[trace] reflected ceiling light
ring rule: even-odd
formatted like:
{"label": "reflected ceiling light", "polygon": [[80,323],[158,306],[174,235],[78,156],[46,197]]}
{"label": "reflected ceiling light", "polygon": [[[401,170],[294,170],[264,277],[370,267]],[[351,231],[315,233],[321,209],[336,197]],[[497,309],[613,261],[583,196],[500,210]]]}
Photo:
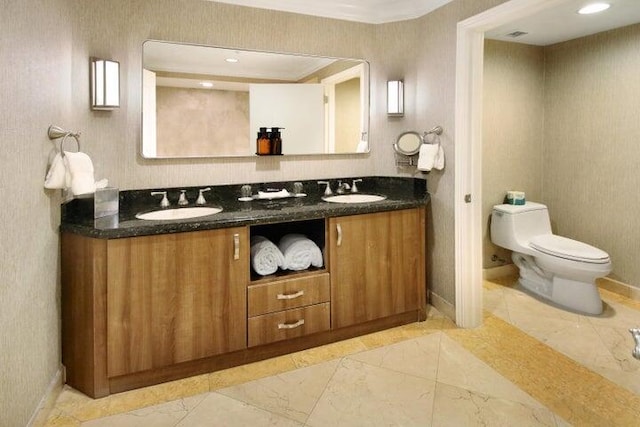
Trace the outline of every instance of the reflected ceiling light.
{"label": "reflected ceiling light", "polygon": [[237,63],[238,61],[238,59],[234,58],[226,58],[225,61],[231,63]]}
{"label": "reflected ceiling light", "polygon": [[203,81],[199,83],[202,87],[207,88],[212,88],[213,86],[213,82]]}
{"label": "reflected ceiling light", "polygon": [[596,13],[601,12],[608,9],[611,5],[608,3],[600,2],[598,3],[593,3],[585,6],[578,10],[578,13],[583,15],[588,14],[592,14]]}

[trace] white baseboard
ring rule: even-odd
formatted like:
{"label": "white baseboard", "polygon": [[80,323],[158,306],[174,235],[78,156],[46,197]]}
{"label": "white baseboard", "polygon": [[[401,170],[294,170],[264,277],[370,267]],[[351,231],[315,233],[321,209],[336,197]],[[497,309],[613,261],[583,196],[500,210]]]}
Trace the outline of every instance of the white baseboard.
{"label": "white baseboard", "polygon": [[430,291],[430,304],[437,309],[441,313],[455,322],[455,315],[456,311],[454,305],[448,302],[438,295]]}
{"label": "white baseboard", "polygon": [[53,409],[64,384],[64,367],[61,365],[54,375],[45,393],[26,427],[35,427],[44,426],[48,417]]}
{"label": "white baseboard", "polygon": [[506,265],[484,269],[483,270],[483,280],[489,280],[502,277],[508,276],[517,275],[519,271],[517,266],[514,264],[508,264]]}

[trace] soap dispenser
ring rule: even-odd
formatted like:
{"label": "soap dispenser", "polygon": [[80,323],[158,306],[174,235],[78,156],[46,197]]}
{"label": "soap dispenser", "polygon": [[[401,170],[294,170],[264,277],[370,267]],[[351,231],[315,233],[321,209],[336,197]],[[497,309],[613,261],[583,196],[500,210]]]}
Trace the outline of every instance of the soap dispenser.
{"label": "soap dispenser", "polygon": [[256,148],[256,155],[267,155],[271,154],[272,142],[271,144],[270,136],[267,132],[267,127],[261,127],[257,137]]}
{"label": "soap dispenser", "polygon": [[271,147],[271,155],[282,155],[282,142],[280,130],[285,128],[273,127],[272,126],[270,135]]}

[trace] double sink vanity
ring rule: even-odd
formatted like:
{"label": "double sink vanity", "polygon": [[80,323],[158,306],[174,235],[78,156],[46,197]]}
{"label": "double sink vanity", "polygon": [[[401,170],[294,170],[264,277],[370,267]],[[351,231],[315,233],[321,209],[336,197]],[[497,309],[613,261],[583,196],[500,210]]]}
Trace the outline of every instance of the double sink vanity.
{"label": "double sink vanity", "polygon": [[[62,253],[62,301],[63,355],[67,384],[90,396],[95,397],[256,361],[400,325],[425,319],[426,291],[425,268],[425,210],[429,200],[424,179],[388,177],[361,177],[358,192],[327,196],[317,181],[303,181],[301,197],[238,199],[243,190],[241,185],[212,186],[203,204],[195,203],[200,188],[166,189],[170,207],[159,208],[159,199],[150,195],[152,190],[120,191],[119,213],[108,218],[93,219],[93,199],[75,199],[63,205],[61,229]],[[304,234],[322,250],[323,266],[300,271],[280,271],[263,277],[251,269],[250,237],[263,235],[274,242],[289,233]],[[292,190],[293,182],[251,184],[253,193],[269,189]],[[178,206],[177,200],[181,190],[185,190],[188,206]],[[337,180],[330,180],[334,191]]]}

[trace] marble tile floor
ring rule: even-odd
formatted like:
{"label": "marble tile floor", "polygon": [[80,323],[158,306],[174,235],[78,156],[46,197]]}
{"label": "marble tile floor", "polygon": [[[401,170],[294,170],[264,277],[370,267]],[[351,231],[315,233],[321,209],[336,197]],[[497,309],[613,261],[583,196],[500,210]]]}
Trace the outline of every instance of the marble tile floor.
{"label": "marble tile floor", "polygon": [[91,399],[68,387],[64,388],[46,422],[46,426],[100,427],[157,426],[395,426],[615,426],[640,426],[640,362],[630,356],[633,343],[628,328],[640,326],[640,303],[601,289],[607,307],[603,316],[591,317],[567,312],[541,302],[518,288],[512,278],[486,280],[484,288],[484,325],[475,329],[460,329],[431,307],[428,320],[252,364],[114,395],[101,399]]}

